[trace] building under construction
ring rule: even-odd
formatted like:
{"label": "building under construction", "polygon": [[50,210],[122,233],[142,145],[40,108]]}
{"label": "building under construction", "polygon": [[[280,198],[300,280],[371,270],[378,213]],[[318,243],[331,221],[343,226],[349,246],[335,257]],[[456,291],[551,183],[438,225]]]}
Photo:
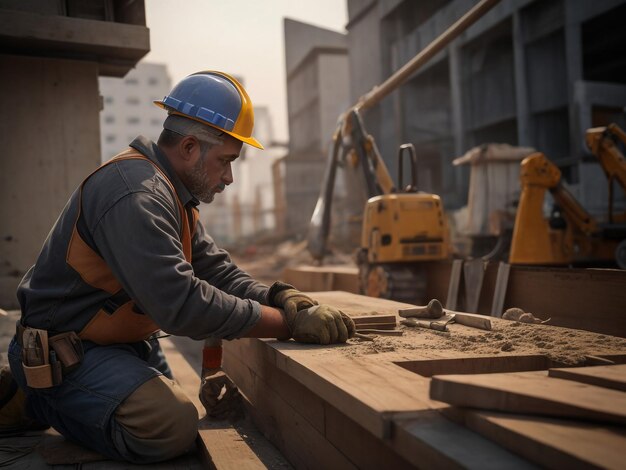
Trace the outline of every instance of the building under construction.
{"label": "building under construction", "polygon": [[[615,122],[624,127],[626,95],[623,54],[626,38],[619,21],[626,13],[624,1],[509,0],[501,2],[411,77],[406,83],[364,115],[367,131],[373,135],[392,176],[397,174],[397,147],[404,142],[414,143],[418,158],[418,189],[440,195],[447,209],[457,209],[467,203],[469,175],[466,167],[455,167],[451,162],[473,147],[488,143],[501,143],[534,148],[545,153],[561,169],[564,178],[584,206],[592,212],[606,211],[608,193],[601,168],[593,161],[583,140],[585,129]],[[471,0],[435,0],[426,2],[349,0],[346,35],[287,20],[285,27],[291,137],[287,171],[307,173],[317,160],[317,173],[321,175],[335,122],[348,96],[351,104],[399,69],[473,5]],[[297,187],[286,192],[304,202],[288,212],[294,223],[305,228],[304,206],[311,214],[320,189],[316,178],[294,178]],[[327,56],[340,65],[327,73],[322,65]],[[325,103],[332,103],[335,113],[327,117]],[[309,102],[307,114],[299,110]],[[306,169],[300,161],[310,161]],[[330,88],[324,80],[334,82]]]}

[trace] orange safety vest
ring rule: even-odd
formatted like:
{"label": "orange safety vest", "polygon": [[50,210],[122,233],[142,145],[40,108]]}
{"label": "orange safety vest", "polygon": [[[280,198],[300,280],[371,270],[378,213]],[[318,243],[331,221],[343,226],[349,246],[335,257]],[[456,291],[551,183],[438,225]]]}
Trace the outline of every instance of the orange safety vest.
{"label": "orange safety vest", "polygon": [[[198,212],[197,208],[192,208],[192,227],[190,227],[189,219],[172,183],[164,172],[154,162],[134,149],[130,148],[117,155],[94,171],[81,183],[78,198],[79,207],[67,253],[66,262],[79,273],[84,282],[95,288],[108,292],[113,297],[124,293],[120,283],[115,277],[106,262],[83,240],[78,231],[77,226],[82,206],[82,190],[86,181],[98,171],[108,165],[122,160],[141,159],[150,162],[164,178],[176,196],[177,203],[182,222],[181,240],[185,259],[190,263],[192,257],[191,238],[198,219]],[[103,345],[118,343],[127,343],[145,340],[160,329],[147,314],[138,313],[133,300],[128,300],[111,313],[102,308],[96,313],[79,333],[79,337]]]}

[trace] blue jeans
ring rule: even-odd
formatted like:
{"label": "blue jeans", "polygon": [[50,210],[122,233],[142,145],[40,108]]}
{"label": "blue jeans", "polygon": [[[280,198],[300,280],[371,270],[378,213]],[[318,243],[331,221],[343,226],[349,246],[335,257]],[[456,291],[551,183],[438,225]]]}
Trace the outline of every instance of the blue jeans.
{"label": "blue jeans", "polygon": [[85,352],[83,361],[77,369],[64,376],[61,384],[50,388],[36,389],[27,386],[21,363],[21,347],[14,338],[9,346],[8,355],[10,366],[14,377],[19,386],[24,390],[27,398],[27,412],[40,422],[51,426],[68,439],[84,445],[110,458],[118,460],[138,461],[125,445],[122,428],[115,420],[115,410],[130,394],[147,381],[161,373],[171,379],[171,373],[157,340],[139,343],[102,346],[86,341],[82,342]]}

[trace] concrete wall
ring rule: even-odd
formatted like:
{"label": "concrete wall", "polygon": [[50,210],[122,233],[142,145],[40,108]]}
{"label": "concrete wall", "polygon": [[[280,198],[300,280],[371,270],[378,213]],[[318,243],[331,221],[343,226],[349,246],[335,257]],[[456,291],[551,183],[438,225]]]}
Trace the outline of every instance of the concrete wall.
{"label": "concrete wall", "polygon": [[93,62],[0,55],[0,101],[2,105],[0,113],[0,140],[3,146],[3,155],[0,161],[0,284],[0,306],[7,308],[16,307],[15,290],[20,279],[33,263],[53,223],[72,192],[85,176],[100,164],[99,121],[98,64]]}

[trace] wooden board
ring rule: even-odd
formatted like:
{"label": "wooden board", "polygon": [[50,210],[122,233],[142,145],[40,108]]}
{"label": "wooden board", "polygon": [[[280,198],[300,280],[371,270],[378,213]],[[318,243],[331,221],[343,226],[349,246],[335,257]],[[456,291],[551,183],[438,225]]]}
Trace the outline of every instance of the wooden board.
{"label": "wooden board", "polygon": [[501,470],[537,468],[525,460],[511,453],[497,444],[466,428],[460,426],[444,417],[440,411],[430,411],[423,413],[417,418],[395,420],[394,432],[396,447],[407,453],[407,457],[419,468],[429,469],[433,468],[448,469],[452,468],[475,469],[484,470],[488,469]]}
{"label": "wooden board", "polygon": [[570,468],[597,468],[624,469],[624,454],[626,447],[626,430],[620,428],[555,419],[484,411],[476,411],[465,409],[450,408],[445,411],[446,415],[519,455],[533,461],[542,467],[563,469]]}
{"label": "wooden board", "polygon": [[369,324],[391,324],[395,326],[397,323],[397,315],[371,315],[367,316],[356,316],[352,317],[352,318],[356,325]]}
{"label": "wooden board", "polygon": [[548,373],[550,377],[559,378],[617,390],[626,391],[626,365],[610,365],[608,366],[602,366],[586,367],[563,369],[550,369]]}
{"label": "wooden board", "polygon": [[[322,402],[299,384],[290,382],[286,377],[275,371],[269,371],[267,367],[260,368],[250,367],[247,360],[240,361],[234,354],[229,353],[224,356],[224,367],[243,393],[250,405],[249,410],[255,422],[263,432],[281,451],[296,468],[356,468],[340,451],[325,439],[324,434],[325,427]],[[256,374],[260,371],[268,371],[268,376]],[[240,341],[232,342],[241,345]],[[257,364],[259,359],[253,359]],[[280,394],[275,390],[281,390]]]}
{"label": "wooden board", "polygon": [[454,405],[489,410],[572,418],[621,424],[626,424],[626,394],[616,391],[556,378],[549,378],[546,372],[525,372],[519,373],[464,375],[446,375],[433,377],[430,389],[430,398]]}
{"label": "wooden board", "polygon": [[[341,466],[342,456],[348,464],[363,467],[369,462],[380,464],[376,457],[367,457],[368,450],[396,452],[396,456],[416,467],[443,468],[467,467],[472,468],[523,468],[529,462],[473,431],[446,419],[441,412],[449,406],[429,397],[430,379],[424,376],[443,371],[465,373],[546,369],[551,361],[538,350],[505,352],[499,345],[507,338],[503,333],[525,331],[526,326],[512,326],[513,322],[492,318],[493,330],[489,332],[454,324],[449,333],[403,328],[403,337],[379,338],[374,342],[349,341],[346,345],[319,346],[269,340],[246,339],[225,342],[224,369],[232,376],[252,406],[260,427],[284,451],[295,466],[326,468],[330,465]],[[338,291],[310,293],[321,302],[335,305],[351,316],[366,315],[397,315],[398,309],[410,306],[402,303],[366,297]],[[573,351],[577,356],[587,354],[602,356],[619,353],[618,339],[596,342],[593,334],[588,334],[589,341]],[[540,326],[543,335],[572,335],[577,338],[580,332],[564,331],[548,326]],[[316,454],[328,456],[328,461],[322,465]],[[560,380],[548,378],[544,371],[543,380]],[[473,349],[474,344],[481,346],[480,351]]]}
{"label": "wooden board", "polygon": [[[626,271],[610,269],[578,269],[511,266],[502,310],[516,306],[543,318],[551,318],[551,325],[580,329],[617,336],[626,337],[626,317],[623,313],[626,302]],[[330,272],[338,267],[317,267],[303,266],[285,272],[288,278],[302,290],[309,291],[318,291],[341,290],[357,293],[359,288],[329,281],[324,272]],[[426,299],[438,298],[445,306],[452,267],[452,261],[423,263],[427,274]],[[477,313],[490,315],[497,283],[498,263],[490,263],[486,269],[479,301]],[[334,274],[335,279],[352,276],[352,281],[346,281],[354,286],[359,285],[355,267],[346,267],[346,272],[342,274]],[[459,300],[465,297],[465,285],[462,281],[459,290]],[[458,310],[465,310],[464,305],[458,305]],[[550,291],[550,296],[541,294]],[[348,274],[351,268],[354,274]]]}
{"label": "wooden board", "polygon": [[[207,423],[200,420],[197,443],[205,464],[208,468],[221,469],[241,469],[248,470],[267,468],[234,428],[227,422],[217,422]],[[198,372],[194,371],[170,340],[166,338],[160,340],[162,349],[166,356],[175,378],[198,410],[199,417],[203,418],[206,414],[205,410],[198,397],[198,393],[200,385],[200,378]]]}
{"label": "wooden board", "polygon": [[[349,468],[355,465],[360,468],[403,468],[409,464],[416,468],[427,464],[430,468],[528,468],[522,460],[472,432],[450,422],[440,414],[429,409],[422,412],[391,415],[392,439],[380,439],[354,421],[354,407],[344,408],[344,403],[328,402],[308,387],[293,379],[290,374],[277,367],[282,354],[291,355],[295,348],[305,347],[288,343],[245,339],[225,343],[224,367],[253,406],[251,410],[257,424],[297,468]],[[415,394],[425,396],[427,380],[419,380],[424,386],[414,389]],[[386,395],[382,388],[377,388],[372,394],[381,394],[380,399],[384,401]],[[307,347],[312,355],[320,347]],[[432,404],[426,399],[421,409]],[[455,439],[451,442],[448,435],[454,435]],[[342,465],[340,456],[346,459]]]}

